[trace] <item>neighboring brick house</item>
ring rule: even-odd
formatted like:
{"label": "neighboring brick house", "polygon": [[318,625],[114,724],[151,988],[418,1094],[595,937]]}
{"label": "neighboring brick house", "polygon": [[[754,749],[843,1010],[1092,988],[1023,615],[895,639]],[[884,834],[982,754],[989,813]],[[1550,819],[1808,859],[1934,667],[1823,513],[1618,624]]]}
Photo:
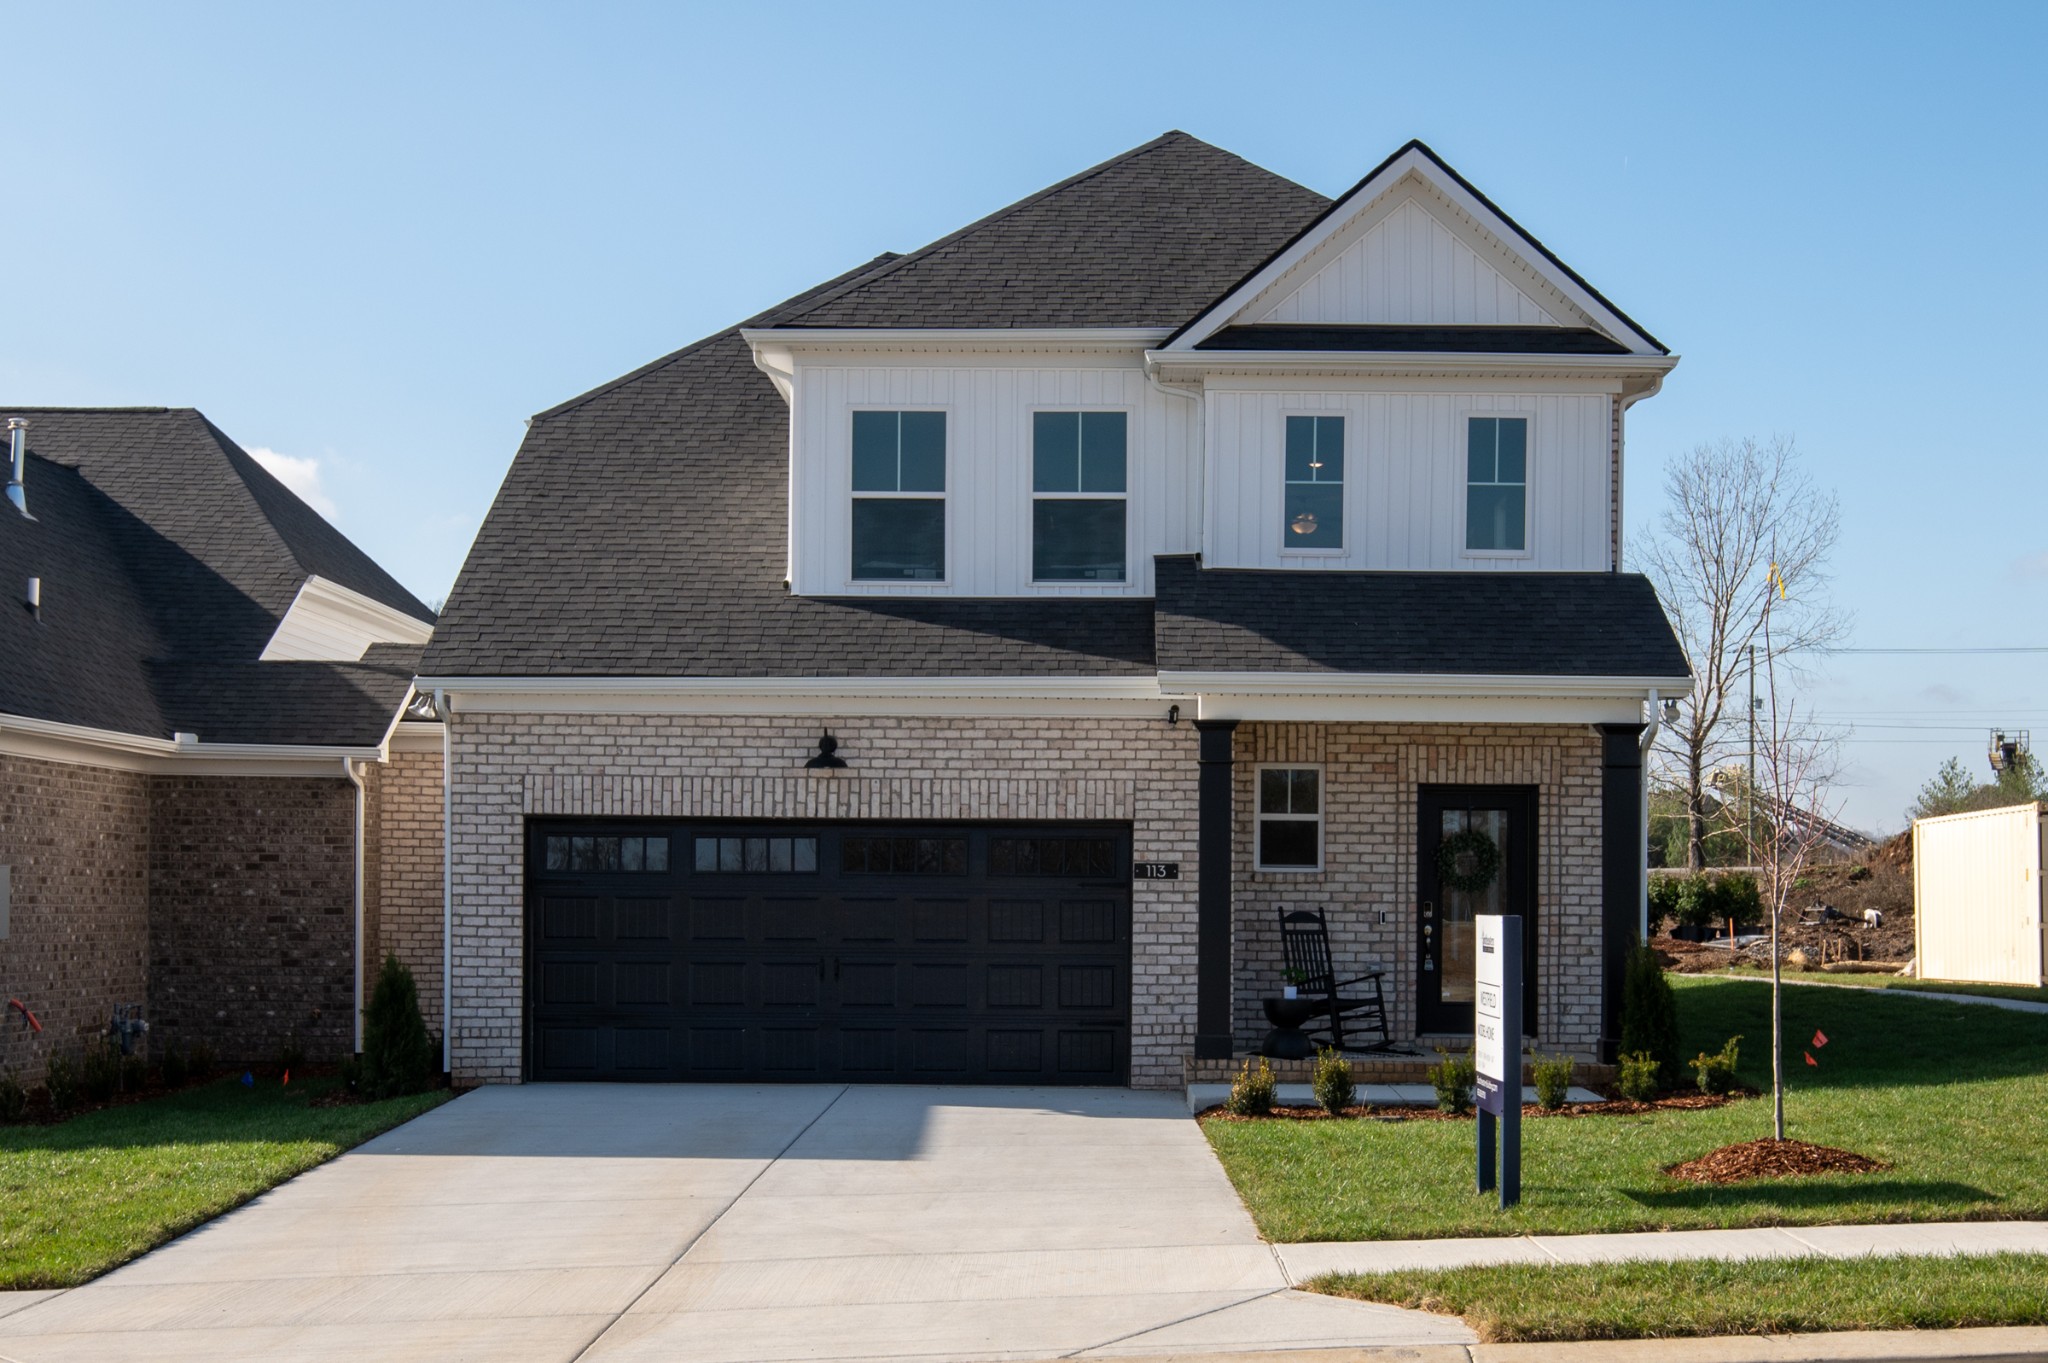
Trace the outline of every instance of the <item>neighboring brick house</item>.
{"label": "neighboring brick house", "polygon": [[[1382,962],[1398,1039],[1470,1035],[1472,916],[1502,910],[1532,922],[1532,1029],[1543,1045],[1597,1054],[1616,1038],[1619,965],[1642,908],[1641,736],[1690,671],[1647,582],[1619,570],[1624,412],[1659,387],[1676,358],[1419,143],[1406,146],[1334,202],[1186,135],[1172,132],[906,256],[888,255],[533,419],[420,666],[451,752],[449,1053],[457,1080],[692,1078],[1179,1084],[1191,1063],[1243,1054],[1265,1030],[1258,999],[1280,989],[1276,907],[1322,906],[1345,963]],[[1501,863],[1483,889],[1445,890],[1436,867],[1446,837],[1481,832]]]}
{"label": "neighboring brick house", "polygon": [[104,1032],[116,1005],[141,1005],[155,1045],[205,1043],[226,1060],[270,1060],[293,1034],[312,1057],[329,1061],[355,1048],[360,959],[374,965],[386,944],[417,964],[438,991],[441,878],[439,725],[399,722],[433,614],[196,411],[185,409],[0,409],[9,433],[9,506],[0,506],[0,999],[19,1001],[0,1016],[0,1069],[36,1083],[49,1057]]}

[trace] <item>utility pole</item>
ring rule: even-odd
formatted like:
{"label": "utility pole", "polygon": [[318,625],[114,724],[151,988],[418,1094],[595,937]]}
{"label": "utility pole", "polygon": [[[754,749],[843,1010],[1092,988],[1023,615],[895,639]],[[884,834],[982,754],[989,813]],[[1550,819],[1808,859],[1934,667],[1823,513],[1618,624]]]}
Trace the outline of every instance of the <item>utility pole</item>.
{"label": "utility pole", "polygon": [[[1748,754],[1747,783],[1745,791],[1745,816],[1747,849],[1749,866],[1758,867],[1755,819],[1756,789],[1756,720],[1758,705],[1756,690],[1755,647],[1753,643],[1747,646],[1749,699],[1748,720]],[[1731,929],[1731,946],[1734,934]]]}

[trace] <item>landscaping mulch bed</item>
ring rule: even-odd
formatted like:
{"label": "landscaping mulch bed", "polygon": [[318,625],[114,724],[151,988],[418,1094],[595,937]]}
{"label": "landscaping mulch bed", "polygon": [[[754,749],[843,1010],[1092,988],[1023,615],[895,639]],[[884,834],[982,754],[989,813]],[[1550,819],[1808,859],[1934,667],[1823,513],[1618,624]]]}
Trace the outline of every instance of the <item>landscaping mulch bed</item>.
{"label": "landscaping mulch bed", "polygon": [[[1219,1105],[1201,1111],[1199,1119],[1229,1122],[1286,1121],[1325,1121],[1349,1119],[1384,1121],[1472,1121],[1474,1112],[1450,1113],[1431,1107],[1401,1105],[1348,1107],[1339,1118],[1317,1106],[1276,1105],[1266,1117],[1236,1115]],[[1590,1103],[1569,1103],[1558,1109],[1546,1109],[1535,1103],[1523,1104],[1522,1115],[1531,1118],[1580,1117],[1610,1115],[1635,1115],[1674,1110],[1702,1110],[1721,1107],[1732,1101],[1756,1096],[1753,1090],[1741,1089],[1727,1094],[1680,1093],[1659,1098],[1646,1104],[1614,1099]]]}
{"label": "landscaping mulch bed", "polygon": [[1665,1174],[1694,1183],[1727,1184],[1757,1179],[1832,1173],[1868,1173],[1886,1170],[1892,1166],[1846,1150],[1789,1139],[1764,1138],[1721,1148],[1702,1157],[1666,1167]]}

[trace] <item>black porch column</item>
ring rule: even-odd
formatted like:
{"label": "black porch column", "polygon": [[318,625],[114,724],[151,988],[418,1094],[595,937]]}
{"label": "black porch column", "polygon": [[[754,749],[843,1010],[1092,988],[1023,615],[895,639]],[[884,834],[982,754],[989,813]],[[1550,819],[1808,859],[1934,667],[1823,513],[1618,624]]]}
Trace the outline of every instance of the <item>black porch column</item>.
{"label": "black porch column", "polygon": [[1199,738],[1197,982],[1195,1056],[1199,1059],[1230,1058],[1234,1050],[1231,1016],[1233,788],[1233,742],[1236,720],[1195,720]]}
{"label": "black porch column", "polygon": [[1619,1044],[1622,995],[1627,950],[1638,932],[1643,892],[1643,829],[1641,724],[1605,724],[1598,726],[1603,738],[1602,824],[1602,1060],[1612,1060]]}

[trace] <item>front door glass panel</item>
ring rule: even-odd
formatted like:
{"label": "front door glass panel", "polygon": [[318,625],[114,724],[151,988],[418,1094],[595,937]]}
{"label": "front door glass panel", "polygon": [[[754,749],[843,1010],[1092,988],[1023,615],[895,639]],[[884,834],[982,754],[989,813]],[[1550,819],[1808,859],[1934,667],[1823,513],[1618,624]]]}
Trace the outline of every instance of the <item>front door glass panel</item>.
{"label": "front door glass panel", "polygon": [[[1506,896],[1503,875],[1497,874],[1483,890],[1464,890],[1447,885],[1442,888],[1441,1001],[1469,1006],[1474,1002],[1475,954],[1475,917],[1481,914],[1502,914]],[[1440,842],[1470,829],[1486,834],[1500,850],[1504,869],[1509,856],[1509,819],[1507,809],[1444,809],[1441,815]]]}
{"label": "front door glass panel", "polygon": [[[1418,1029],[1425,1034],[1463,1035],[1471,1033],[1476,957],[1475,919],[1481,914],[1516,914],[1526,919],[1525,1027],[1533,1036],[1537,1010],[1534,964],[1537,944],[1535,888],[1535,790],[1525,787],[1475,786],[1427,786],[1420,789],[1418,803],[1416,976]],[[1460,857],[1461,871],[1446,879],[1440,859],[1447,841],[1467,832],[1482,833],[1495,848],[1495,872],[1483,886],[1463,887],[1448,882],[1469,878],[1471,853]]]}

